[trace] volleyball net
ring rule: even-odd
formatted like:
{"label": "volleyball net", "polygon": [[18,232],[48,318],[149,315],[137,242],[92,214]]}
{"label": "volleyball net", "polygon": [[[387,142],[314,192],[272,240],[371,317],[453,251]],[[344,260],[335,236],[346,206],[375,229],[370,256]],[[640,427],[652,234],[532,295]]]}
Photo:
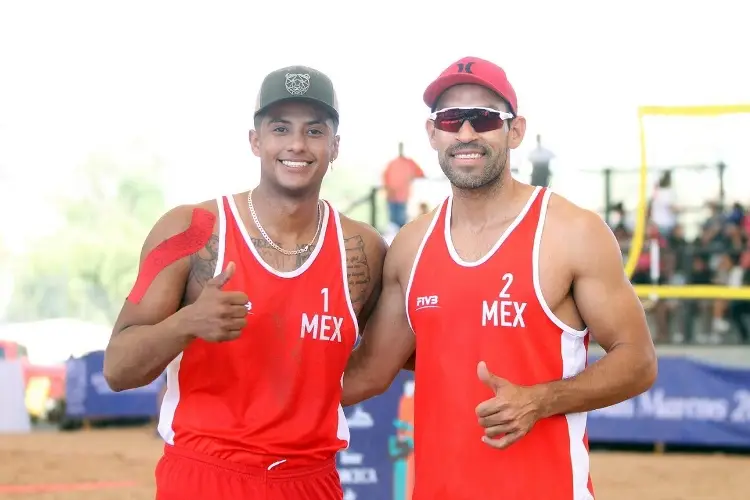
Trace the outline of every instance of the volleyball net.
{"label": "volleyball net", "polygon": [[[651,159],[649,147],[653,148],[658,136],[667,136],[683,155],[696,157],[712,155],[714,161],[730,160],[733,155],[732,149],[741,147],[738,130],[747,127],[750,104],[693,106],[643,106],[638,109],[638,117],[640,152],[640,170],[638,188],[639,194],[632,240],[625,264],[626,274],[632,278],[645,247],[649,201],[649,166],[651,162],[664,163],[662,159]],[[714,285],[636,285],[636,292],[642,297],[684,299],[711,299],[750,300],[750,287],[733,287]],[[743,181],[730,184],[729,200],[741,197]],[[729,147],[721,142],[735,142]],[[694,185],[693,189],[700,190],[700,185]]]}

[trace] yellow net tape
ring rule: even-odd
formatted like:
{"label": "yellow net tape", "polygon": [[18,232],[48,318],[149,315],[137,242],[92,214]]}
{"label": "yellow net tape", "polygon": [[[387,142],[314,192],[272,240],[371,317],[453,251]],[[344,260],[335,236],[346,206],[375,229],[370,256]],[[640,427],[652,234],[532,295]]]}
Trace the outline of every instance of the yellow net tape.
{"label": "yellow net tape", "polygon": [[[731,114],[750,113],[750,104],[736,104],[732,105],[685,106],[643,106],[638,109],[639,136],[640,142],[640,165],[639,200],[635,227],[630,249],[626,263],[625,270],[628,277],[632,277],[643,248],[645,239],[646,217],[646,208],[648,204],[647,183],[648,173],[647,160],[646,137],[644,122],[645,116],[676,116],[699,117],[717,116]],[[634,287],[640,297],[654,296],[665,298],[681,298],[685,299],[718,298],[741,300],[750,300],[750,288],[740,288],[720,286],[683,286],[679,287],[671,286],[639,285]]]}

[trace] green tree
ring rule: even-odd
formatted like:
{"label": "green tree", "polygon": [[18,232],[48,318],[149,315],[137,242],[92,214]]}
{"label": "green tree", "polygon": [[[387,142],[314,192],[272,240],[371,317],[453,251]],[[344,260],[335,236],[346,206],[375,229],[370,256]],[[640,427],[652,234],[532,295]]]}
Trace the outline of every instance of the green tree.
{"label": "green tree", "polygon": [[136,276],[141,244],[151,226],[164,210],[164,200],[159,180],[162,170],[159,158],[152,158],[143,165],[126,168],[104,155],[92,155],[78,172],[82,180],[80,196],[61,199],[58,203],[64,222],[57,232],[37,243],[16,277],[16,285],[8,313],[9,320],[24,321],[60,317],[75,317],[90,321],[112,323]]}

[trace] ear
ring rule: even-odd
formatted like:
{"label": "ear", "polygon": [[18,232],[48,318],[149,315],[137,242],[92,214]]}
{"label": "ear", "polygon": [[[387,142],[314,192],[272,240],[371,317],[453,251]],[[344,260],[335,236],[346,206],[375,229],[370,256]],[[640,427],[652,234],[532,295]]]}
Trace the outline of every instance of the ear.
{"label": "ear", "polygon": [[333,139],[333,146],[331,155],[330,160],[332,162],[336,160],[338,156],[339,152],[339,150],[340,136],[336,135]]}
{"label": "ear", "polygon": [[436,130],[433,120],[427,119],[425,126],[429,141],[432,148],[437,151],[438,150],[436,140],[435,138]]}
{"label": "ear", "polygon": [[255,130],[249,130],[249,139],[252,151],[256,157],[260,157],[260,140],[258,132]]}
{"label": "ear", "polygon": [[510,122],[510,127],[508,133],[508,149],[516,149],[522,142],[525,135],[526,129],[526,119],[522,116],[518,116]]}

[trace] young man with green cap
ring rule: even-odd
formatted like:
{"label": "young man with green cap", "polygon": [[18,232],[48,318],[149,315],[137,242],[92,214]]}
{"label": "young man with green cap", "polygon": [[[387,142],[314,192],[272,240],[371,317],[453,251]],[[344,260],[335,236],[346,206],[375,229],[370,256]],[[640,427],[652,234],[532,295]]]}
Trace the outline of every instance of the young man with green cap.
{"label": "young man with green cap", "polygon": [[378,296],[386,244],[372,227],[346,218],[319,197],[321,182],[338,153],[338,105],[331,79],[310,67],[287,67],[266,75],[259,92],[250,144],[261,165],[261,181],[253,190],[171,210],[158,221],[144,244],[138,279],[119,316],[105,358],[105,376],[114,391],[147,385],[166,369],[168,386],[161,408],[159,432],[167,444],[156,471],[158,500],[224,498],[318,500],[341,499],[343,494],[335,464],[335,452],[348,446],[349,432],[340,404],[342,375],[355,341]]}

